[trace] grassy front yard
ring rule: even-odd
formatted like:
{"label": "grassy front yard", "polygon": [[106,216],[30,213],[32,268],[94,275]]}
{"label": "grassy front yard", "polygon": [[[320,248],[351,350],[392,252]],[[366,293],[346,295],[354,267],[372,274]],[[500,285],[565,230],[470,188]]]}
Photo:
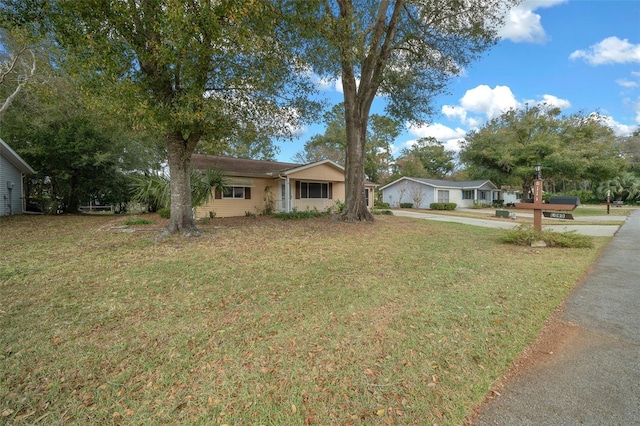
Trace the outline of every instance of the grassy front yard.
{"label": "grassy front yard", "polygon": [[608,240],[596,238],[594,249],[537,249],[498,244],[502,231],[380,215],[374,224],[343,224],[327,218],[285,222],[271,219],[213,220],[201,226],[203,237],[187,240],[178,237],[157,240],[157,225],[124,226],[124,218],[110,216],[0,217],[0,422],[15,424],[225,424],[232,425],[461,424],[523,349],[533,340],[547,318],[583,274]]}

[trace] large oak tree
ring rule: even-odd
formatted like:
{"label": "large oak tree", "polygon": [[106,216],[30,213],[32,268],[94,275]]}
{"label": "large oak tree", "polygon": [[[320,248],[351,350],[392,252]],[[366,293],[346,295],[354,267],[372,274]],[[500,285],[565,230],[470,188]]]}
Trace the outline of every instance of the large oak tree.
{"label": "large oak tree", "polygon": [[595,114],[589,115],[577,114],[562,117],[560,109],[543,104],[523,109],[512,109],[489,121],[479,130],[470,132],[463,143],[460,158],[471,178],[479,178],[490,179],[498,185],[521,185],[525,194],[529,193],[534,179],[534,167],[539,162],[542,166],[543,177],[548,188],[553,191],[558,188],[585,189],[584,184],[598,183],[613,177],[626,168],[626,162],[621,154],[613,131]]}
{"label": "large oak tree", "polygon": [[443,92],[449,79],[461,73],[469,64],[497,42],[497,31],[506,12],[518,0],[310,0],[303,2],[293,1],[287,2],[293,13],[307,22],[301,29],[301,36],[308,40],[309,54],[306,58],[315,72],[323,76],[338,76],[342,82],[345,110],[344,118],[347,132],[346,166],[346,204],[341,218],[348,221],[373,219],[365,204],[364,181],[366,135],[371,107],[376,95],[383,95],[387,101],[386,114],[398,121],[423,122],[432,112],[433,97]]}
{"label": "large oak tree", "polygon": [[291,16],[283,15],[274,2],[266,0],[136,0],[124,1],[62,0],[43,2],[28,0],[9,0],[4,3],[2,12],[13,27],[32,25],[61,46],[65,54],[58,63],[78,77],[79,82],[115,114],[125,116],[136,125],[156,128],[164,135],[171,181],[171,217],[166,231],[188,235],[197,233],[193,217],[190,187],[190,157],[201,140],[223,139],[244,123],[250,123],[266,133],[287,132],[291,123],[304,116],[306,103],[300,101],[309,93],[300,68],[302,64],[293,57],[287,25]]}

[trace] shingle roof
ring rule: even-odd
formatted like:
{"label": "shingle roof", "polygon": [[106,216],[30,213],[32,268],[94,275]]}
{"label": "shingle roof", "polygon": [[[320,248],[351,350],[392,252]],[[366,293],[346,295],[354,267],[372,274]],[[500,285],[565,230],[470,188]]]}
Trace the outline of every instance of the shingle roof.
{"label": "shingle roof", "polygon": [[215,156],[199,154],[193,154],[191,158],[192,166],[197,169],[202,170],[209,168],[215,168],[229,175],[242,176],[276,176],[284,171],[302,166],[299,164],[236,158],[220,156]]}
{"label": "shingle roof", "polygon": [[[198,154],[193,154],[191,158],[192,167],[199,170],[204,170],[210,168],[217,169],[229,176],[254,177],[276,177],[280,174],[287,174],[287,172],[297,172],[308,167],[313,167],[325,163],[344,171],[343,167],[329,160],[325,160],[314,163],[306,164],[289,163],[237,158]],[[379,186],[365,179],[365,186]]]}
{"label": "shingle roof", "polygon": [[461,181],[453,181],[441,180],[418,178],[412,178],[414,180],[428,184],[432,186],[441,187],[467,188],[476,188],[481,186],[488,182],[488,180]]}
{"label": "shingle roof", "polygon": [[479,188],[488,183],[491,186],[496,187],[490,180],[458,181],[443,180],[420,178],[407,177],[403,177],[386,185],[379,189],[383,190],[401,181],[406,180],[422,183],[429,186],[445,188],[449,188],[472,189]]}

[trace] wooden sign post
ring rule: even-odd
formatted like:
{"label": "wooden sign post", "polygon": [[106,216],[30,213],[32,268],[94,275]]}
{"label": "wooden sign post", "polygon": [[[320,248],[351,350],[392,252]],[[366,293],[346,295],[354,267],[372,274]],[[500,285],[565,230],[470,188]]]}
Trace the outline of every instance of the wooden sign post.
{"label": "wooden sign post", "polygon": [[536,164],[536,179],[534,180],[533,193],[533,203],[515,203],[515,209],[533,209],[534,213],[534,228],[540,233],[542,229],[542,214],[543,210],[548,210],[557,211],[561,210],[568,211],[573,211],[577,206],[577,204],[557,204],[543,203],[542,197],[543,187],[543,180],[541,177],[541,168],[540,164]]}

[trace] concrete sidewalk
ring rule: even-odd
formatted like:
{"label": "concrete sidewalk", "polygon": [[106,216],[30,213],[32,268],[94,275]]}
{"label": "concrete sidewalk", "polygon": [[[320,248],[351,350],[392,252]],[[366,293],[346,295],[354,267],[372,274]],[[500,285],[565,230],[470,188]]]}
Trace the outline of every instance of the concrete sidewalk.
{"label": "concrete sidewalk", "polygon": [[507,381],[501,393],[481,408],[473,424],[482,425],[640,425],[640,209],[629,217],[595,263],[590,273],[569,297],[563,310],[550,332],[562,330],[562,334],[552,339],[554,347],[546,348],[539,361]]}
{"label": "concrete sidewalk", "polygon": [[[473,218],[458,216],[441,215],[409,210],[393,210],[393,214],[396,216],[410,217],[435,221],[461,223],[475,226],[479,226],[493,228],[510,229],[519,226],[519,223],[507,220]],[[579,234],[591,236],[601,236],[606,237],[613,236],[620,227],[616,225],[592,225],[567,223],[566,225],[543,225],[543,229],[549,229],[558,232],[569,232],[574,231]],[[609,220],[618,220],[622,221],[627,218],[624,216],[616,216],[614,217],[604,217]],[[517,214],[520,216],[526,216],[528,215]]]}

